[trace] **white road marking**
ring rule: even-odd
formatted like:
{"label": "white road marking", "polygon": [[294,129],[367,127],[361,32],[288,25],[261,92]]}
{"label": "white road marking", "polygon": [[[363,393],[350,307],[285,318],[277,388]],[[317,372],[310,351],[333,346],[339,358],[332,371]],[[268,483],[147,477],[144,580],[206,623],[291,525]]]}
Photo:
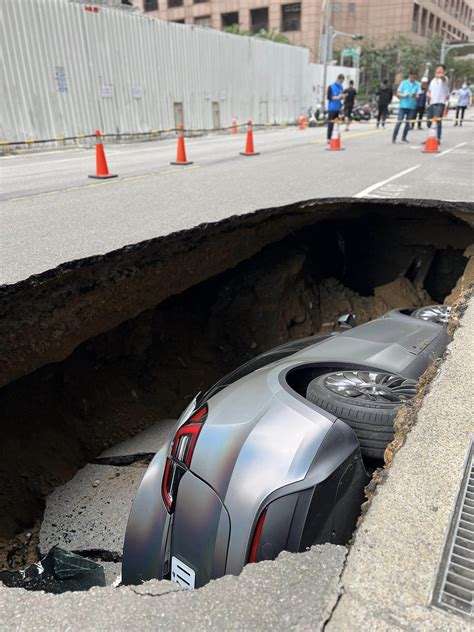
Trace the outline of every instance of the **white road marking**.
{"label": "white road marking", "polygon": [[362,198],[367,196],[374,191],[393,181],[415,170],[421,166],[421,164],[419,164],[394,175],[387,179],[374,184],[354,195],[355,198]]}
{"label": "white road marking", "polygon": [[444,155],[448,154],[458,148],[467,144],[467,142],[464,142],[442,152],[435,157],[438,158],[439,158],[443,156]]}

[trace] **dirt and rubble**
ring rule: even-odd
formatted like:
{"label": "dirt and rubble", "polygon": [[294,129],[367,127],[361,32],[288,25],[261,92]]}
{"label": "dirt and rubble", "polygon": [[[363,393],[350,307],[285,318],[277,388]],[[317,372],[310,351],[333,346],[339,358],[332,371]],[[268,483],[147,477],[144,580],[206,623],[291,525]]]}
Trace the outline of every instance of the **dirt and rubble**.
{"label": "dirt and rubble", "polygon": [[[15,355],[2,376],[5,381],[29,371],[0,390],[3,436],[0,469],[0,566],[32,561],[36,550],[36,522],[42,513],[46,496],[109,446],[150,426],[157,419],[176,416],[196,393],[207,388],[229,370],[261,352],[292,339],[336,329],[338,316],[347,312],[355,313],[360,324],[398,307],[420,307],[453,290],[466,264],[465,250],[473,240],[472,228],[448,213],[436,213],[415,207],[403,210],[390,207],[366,208],[361,216],[360,204],[357,208],[344,207],[338,220],[327,220],[327,209],[321,210],[321,222],[309,224],[307,215],[300,210],[291,217],[268,217],[269,227],[224,227],[222,235],[211,230],[195,236],[187,260],[184,245],[165,245],[158,254],[155,244],[146,246],[139,269],[137,249],[121,254],[122,261],[95,262],[86,272],[101,279],[89,277],[80,265],[44,282],[36,282],[9,294],[10,305],[3,304],[8,319],[19,317],[4,347]],[[440,277],[429,273],[433,264],[444,271]]]}

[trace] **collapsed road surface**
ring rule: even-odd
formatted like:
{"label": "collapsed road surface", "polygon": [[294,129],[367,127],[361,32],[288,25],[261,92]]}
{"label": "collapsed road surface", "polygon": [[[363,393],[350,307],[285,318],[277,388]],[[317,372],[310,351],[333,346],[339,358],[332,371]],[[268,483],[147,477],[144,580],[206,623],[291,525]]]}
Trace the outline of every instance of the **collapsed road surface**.
{"label": "collapsed road surface", "polygon": [[110,630],[139,628],[143,630],[220,630],[224,629],[269,631],[277,629],[349,631],[360,625],[372,630],[471,630],[469,614],[459,615],[432,605],[432,588],[441,569],[443,547],[471,438],[474,403],[472,396],[472,363],[474,359],[474,304],[471,299],[456,331],[445,361],[431,385],[429,395],[422,401],[407,442],[386,473],[348,554],[345,547],[329,545],[313,547],[309,552],[298,554],[282,553],[277,560],[247,566],[239,577],[224,577],[196,591],[186,591],[169,582],[152,581],[136,587],[94,588],[86,593],[71,593],[59,596],[28,593],[22,590],[0,588],[2,622],[5,630],[57,629]]}
{"label": "collapsed road surface", "polygon": [[362,323],[397,307],[414,307],[446,300],[462,276],[471,253],[468,249],[473,240],[472,205],[443,203],[396,204],[383,201],[317,201],[313,200],[241,217],[152,240],[105,255],[74,262],[2,289],[1,347],[4,360],[0,368],[3,450],[0,466],[0,535],[3,562],[17,567],[35,557],[38,525],[46,496],[111,445],[146,428],[159,419],[177,416],[197,392],[207,388],[227,371],[270,347],[317,332],[334,330],[339,314],[353,311]]}

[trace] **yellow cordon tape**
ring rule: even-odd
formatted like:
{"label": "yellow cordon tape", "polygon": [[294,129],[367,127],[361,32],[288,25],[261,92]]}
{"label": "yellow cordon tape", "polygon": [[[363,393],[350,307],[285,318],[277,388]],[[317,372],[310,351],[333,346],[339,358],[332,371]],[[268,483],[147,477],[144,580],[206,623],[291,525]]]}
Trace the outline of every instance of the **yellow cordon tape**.
{"label": "yellow cordon tape", "polygon": [[[28,139],[24,141],[10,141],[0,140],[0,146],[4,146],[42,144],[53,142],[73,141],[88,138],[95,139],[95,134],[78,134],[75,136],[67,137],[61,136],[51,139],[38,140],[32,139]],[[472,123],[473,121],[466,119],[456,118],[452,119],[447,117],[439,118],[432,117],[432,119],[422,118],[424,119],[396,120],[385,120],[382,124],[386,125],[425,123],[431,122],[436,123],[439,121],[458,123],[456,122]],[[110,137],[119,139],[123,137],[131,137],[157,135],[161,133],[170,133],[180,131],[176,128],[169,128],[161,130],[152,130],[148,132],[134,132],[115,134],[101,134],[102,140]],[[254,124],[252,129],[257,130],[259,128],[278,128],[299,127],[299,123],[293,123],[283,122],[278,124],[274,123]],[[229,127],[197,129],[182,129],[184,133],[188,132],[193,134],[204,133],[210,133],[220,131],[230,131],[236,126],[227,126]],[[351,125],[357,124],[361,125],[378,123],[376,114],[370,121],[350,121]],[[306,124],[305,128],[314,127],[325,127],[329,123],[326,121],[317,121],[315,125],[311,126]],[[345,119],[342,115],[339,119],[333,119],[332,123],[338,121],[341,125]],[[237,124],[237,127],[247,129],[248,123]]]}

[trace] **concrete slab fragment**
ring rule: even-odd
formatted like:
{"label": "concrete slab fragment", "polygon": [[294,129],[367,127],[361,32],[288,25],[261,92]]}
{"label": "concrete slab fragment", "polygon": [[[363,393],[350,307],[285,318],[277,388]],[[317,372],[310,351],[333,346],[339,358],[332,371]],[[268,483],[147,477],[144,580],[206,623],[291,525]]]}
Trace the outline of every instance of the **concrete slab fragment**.
{"label": "concrete slab fragment", "polygon": [[103,566],[105,575],[106,585],[111,587],[121,576],[121,569],[122,565],[121,562],[113,563],[115,562],[106,562],[98,561]]}
{"label": "concrete slab fragment", "polygon": [[257,630],[261,632],[280,630],[304,630],[315,632],[322,630],[339,597],[340,589],[339,579],[346,555],[346,547],[327,545],[313,547],[310,551],[301,554],[283,553],[275,560],[248,565],[239,577],[228,576],[212,582],[197,591],[184,590],[168,581],[152,581],[138,586],[115,588],[95,588],[85,593],[72,593],[56,596],[31,593],[21,590],[0,588],[0,600],[3,606],[3,630],[19,632],[39,629],[98,630],[105,632],[138,628],[142,631],[171,630],[181,631],[198,630],[214,631],[229,630]]}
{"label": "concrete slab fragment", "polygon": [[39,546],[41,554],[45,554],[55,543],[71,551],[85,551],[98,550],[121,555],[126,525],[132,501],[145,471],[144,467],[117,467],[89,464],[75,475],[73,479],[63,486],[55,490],[47,499],[44,519],[41,527]]}
{"label": "concrete slab fragment", "polygon": [[99,458],[105,458],[143,454],[156,453],[161,447],[177,422],[177,420],[172,420],[168,419],[159,421],[149,428],[142,432],[128,439],[117,445],[107,449],[101,454]]}

